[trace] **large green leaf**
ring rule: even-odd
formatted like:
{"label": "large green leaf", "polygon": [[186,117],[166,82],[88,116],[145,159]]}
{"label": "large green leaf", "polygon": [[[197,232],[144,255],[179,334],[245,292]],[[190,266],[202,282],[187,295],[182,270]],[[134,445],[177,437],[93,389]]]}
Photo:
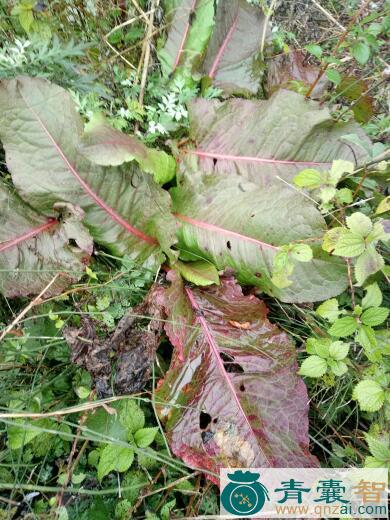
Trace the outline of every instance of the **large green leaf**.
{"label": "large green leaf", "polygon": [[98,166],[87,160],[81,153],[80,147],[83,131],[83,124],[70,95],[65,90],[42,79],[21,77],[13,80],[0,82],[0,137],[6,152],[7,164],[14,183],[20,194],[31,206],[48,216],[53,214],[53,204],[59,201],[75,203],[85,211],[85,222],[95,240],[118,254],[128,254],[140,261],[161,262],[161,249],[169,254],[171,245],[175,240],[175,223],[170,214],[170,199],[168,194],[157,185],[149,174],[144,173],[133,163],[126,164],[119,168]]}
{"label": "large green leaf", "polygon": [[[298,192],[282,186],[273,186],[263,190],[239,176],[232,174],[225,179],[218,177],[193,173],[182,176],[178,188],[171,189],[175,213],[182,225],[179,232],[179,243],[181,250],[191,254],[190,259],[205,259],[214,263],[218,269],[232,268],[241,283],[257,286],[267,293],[287,302],[317,301],[327,299],[340,293],[347,287],[346,265],[341,261],[324,254],[320,246],[321,238],[326,229],[325,221],[320,213],[308,199]],[[279,250],[279,246],[308,239],[314,251],[314,258],[309,262],[301,263],[297,262],[291,278],[292,284],[288,287],[282,289],[275,286],[271,281],[274,257]]]}
{"label": "large green leaf", "polygon": [[210,77],[214,85],[222,89],[229,94],[255,94],[259,88],[262,75],[259,65],[256,72],[256,61],[264,31],[266,31],[265,17],[260,8],[248,4],[247,0],[230,0],[228,1],[220,1],[217,8],[215,28],[213,32],[202,69],[203,75]]}
{"label": "large green leaf", "polygon": [[104,166],[117,166],[135,160],[140,166],[143,171],[150,173],[154,176],[155,181],[160,184],[168,182],[175,176],[176,164],[174,158],[163,151],[148,148],[137,138],[123,133],[113,128],[102,115],[96,114],[86,126],[81,148],[84,156],[88,158],[91,162]]}
{"label": "large green leaf", "polygon": [[48,219],[36,213],[6,187],[4,183],[0,182],[0,292],[9,297],[24,296],[38,293],[47,286],[57,272],[61,273],[46,292],[45,296],[57,294],[65,287],[71,283],[77,281],[83,274],[93,249],[93,242],[88,232],[81,222],[84,212],[70,204],[56,204],[57,219]]}
{"label": "large green leaf", "polygon": [[323,170],[329,169],[334,159],[342,159],[360,163],[368,159],[368,154],[361,147],[343,142],[342,136],[349,133],[356,134],[370,146],[370,141],[356,123],[334,122],[328,109],[314,101],[306,100],[303,96],[289,90],[278,90],[268,101],[254,100],[232,99],[225,102],[214,100],[199,99],[192,101],[189,108],[190,120],[190,133],[196,144],[196,149],[191,152],[199,158],[199,166],[203,171],[215,174],[239,173],[248,179],[261,186],[274,183],[281,187],[284,183],[276,177],[289,181],[301,170],[308,168]]}
{"label": "large green leaf", "polygon": [[164,46],[158,53],[163,73],[166,77],[176,72],[183,73],[186,77],[190,76],[199,62],[206,48],[207,43],[210,37],[212,28],[214,24],[214,0],[183,0],[180,2],[172,2],[171,9],[168,10],[167,17],[169,24],[168,35]]}

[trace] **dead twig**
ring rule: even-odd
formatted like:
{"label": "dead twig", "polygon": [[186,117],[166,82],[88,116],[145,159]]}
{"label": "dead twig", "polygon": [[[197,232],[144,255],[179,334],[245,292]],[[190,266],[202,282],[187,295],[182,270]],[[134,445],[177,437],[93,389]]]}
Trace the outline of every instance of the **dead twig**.
{"label": "dead twig", "polygon": [[344,26],[338,22],[338,20],[333,17],[328,11],[315,0],[311,0],[314,5],[331,21],[336,25],[343,31],[345,31],[346,30]]}
{"label": "dead twig", "polygon": [[154,15],[155,11],[159,4],[159,0],[153,0],[151,8],[151,12],[149,18],[147,32],[144,42],[145,51],[144,54],[143,68],[141,80],[140,87],[139,103],[142,108],[143,105],[144,97],[147,78],[148,71],[151,52],[151,45],[153,29],[154,19]]}

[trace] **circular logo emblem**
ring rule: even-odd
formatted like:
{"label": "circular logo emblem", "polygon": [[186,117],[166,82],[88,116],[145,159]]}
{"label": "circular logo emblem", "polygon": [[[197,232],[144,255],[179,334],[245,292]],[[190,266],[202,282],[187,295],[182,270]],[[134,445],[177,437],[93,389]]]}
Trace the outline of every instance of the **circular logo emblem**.
{"label": "circular logo emblem", "polygon": [[229,498],[230,504],[232,508],[238,514],[250,514],[256,510],[259,500],[257,494],[250,486],[244,484],[236,487],[230,494]]}
{"label": "circular logo emblem", "polygon": [[263,508],[265,502],[268,498],[267,489],[258,480],[260,475],[249,471],[243,472],[239,470],[232,474],[228,474],[229,482],[223,490],[221,494],[221,501],[222,505],[227,512],[239,516],[246,516],[255,514]]}

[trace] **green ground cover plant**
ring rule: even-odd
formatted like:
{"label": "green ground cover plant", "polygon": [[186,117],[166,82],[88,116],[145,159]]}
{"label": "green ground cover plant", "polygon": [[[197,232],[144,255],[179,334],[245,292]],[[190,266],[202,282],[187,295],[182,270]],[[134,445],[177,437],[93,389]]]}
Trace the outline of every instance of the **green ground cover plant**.
{"label": "green ground cover plant", "polygon": [[[0,388],[0,518],[119,519],[137,518],[164,519],[219,515],[219,468],[224,467],[390,467],[389,421],[388,243],[389,237],[387,69],[385,47],[389,26],[388,6],[383,2],[323,2],[320,8],[308,0],[298,18],[295,3],[236,0],[112,1],[49,2],[0,0],[0,162]],[[298,19],[320,19],[327,29],[303,35]]]}

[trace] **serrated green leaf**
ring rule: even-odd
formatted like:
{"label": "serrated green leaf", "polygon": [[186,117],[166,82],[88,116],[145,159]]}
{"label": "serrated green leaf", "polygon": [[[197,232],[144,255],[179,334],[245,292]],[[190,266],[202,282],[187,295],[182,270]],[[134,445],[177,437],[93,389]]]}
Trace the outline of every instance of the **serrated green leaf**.
{"label": "serrated green leaf", "polygon": [[324,339],[318,339],[314,344],[314,353],[322,358],[326,358],[329,356],[329,352],[330,340],[326,338]]}
{"label": "serrated green leaf", "polygon": [[158,431],[158,427],[151,427],[147,428],[143,428],[135,432],[134,437],[134,439],[138,447],[142,448],[146,448],[147,447],[153,442]]}
{"label": "serrated green leaf", "polygon": [[336,200],[341,204],[348,204],[352,202],[353,198],[353,191],[348,188],[342,188],[336,191]]}
{"label": "serrated green leaf", "polygon": [[352,257],[359,256],[365,249],[366,245],[362,236],[344,228],[338,227],[326,232],[323,238],[322,248],[327,251],[339,256]]}
{"label": "serrated green leaf", "polygon": [[356,340],[359,344],[363,346],[366,355],[369,360],[374,363],[377,362],[381,362],[382,356],[380,349],[378,347],[375,332],[371,327],[366,325],[363,325],[359,328]]}
{"label": "serrated green leaf", "polygon": [[360,212],[356,212],[351,215],[346,217],[346,223],[348,228],[354,233],[363,237],[367,237],[372,230],[373,226],[372,222],[369,217]]}
{"label": "serrated green leaf", "polygon": [[306,351],[310,354],[314,354],[319,356],[326,359],[329,355],[329,347],[331,343],[330,338],[308,338],[306,344]]}
{"label": "serrated green leaf", "polygon": [[34,18],[33,13],[31,9],[24,9],[20,11],[19,16],[19,21],[23,29],[28,33],[29,33],[31,26],[34,21]]}
{"label": "serrated green leaf", "polygon": [[366,293],[362,300],[362,306],[364,310],[370,307],[378,307],[381,305],[383,297],[382,293],[377,283],[375,282],[365,287]]}
{"label": "serrated green leaf", "polygon": [[379,325],[384,322],[387,318],[389,313],[389,309],[382,307],[373,307],[365,310],[362,315],[361,319],[364,324],[372,327]]}
{"label": "serrated green leaf", "polygon": [[337,185],[344,173],[352,173],[355,168],[354,164],[350,161],[342,160],[343,159],[333,160],[331,168],[328,174],[328,179],[332,184]]}
{"label": "serrated green leaf", "polygon": [[289,278],[293,271],[294,266],[289,257],[288,251],[288,247],[284,246],[276,253],[273,262],[272,283],[279,288],[285,288],[291,285],[293,283]]}
{"label": "serrated green leaf", "polygon": [[384,403],[385,393],[383,389],[376,381],[370,380],[361,380],[355,387],[352,395],[353,399],[358,401],[361,410],[369,412],[374,412],[380,410]]}
{"label": "serrated green leaf", "polygon": [[338,317],[340,313],[338,305],[338,302],[336,298],[331,299],[327,300],[320,305],[316,310],[316,314],[325,319],[333,323]]}
{"label": "serrated green leaf", "polygon": [[381,353],[382,354],[386,356],[390,356],[390,330],[388,329],[379,329],[381,330],[376,329],[375,332],[375,337],[377,341],[377,343]]}
{"label": "serrated green leaf", "polygon": [[319,59],[321,58],[322,53],[322,49],[320,45],[314,44],[309,44],[305,46],[306,51],[313,55]]}
{"label": "serrated green leaf", "polygon": [[316,355],[312,355],[305,359],[300,367],[299,374],[305,376],[317,378],[325,374],[327,370],[327,364],[326,360]]}
{"label": "serrated green leaf", "polygon": [[128,432],[133,433],[143,428],[145,423],[145,417],[144,413],[134,400],[129,400],[124,401],[121,407],[119,415],[119,420],[122,425],[127,428]]}
{"label": "serrated green leaf", "polygon": [[333,254],[340,256],[349,257],[355,257],[361,255],[364,251],[366,246],[363,237],[359,234],[355,233],[351,231],[348,231],[342,235],[337,242],[336,246],[333,252]]}
{"label": "serrated green leaf", "polygon": [[326,75],[329,80],[330,81],[335,84],[338,85],[341,83],[342,79],[341,74],[337,71],[334,69],[328,69],[327,68]]}
{"label": "serrated green leaf", "polygon": [[329,356],[335,360],[339,361],[344,359],[348,354],[349,350],[349,345],[350,344],[339,341],[337,341],[330,344],[329,349]]}
{"label": "serrated green leaf", "polygon": [[380,461],[374,457],[369,456],[365,458],[364,468],[381,468],[385,467],[390,468],[390,464],[389,463],[385,464],[384,462]]}
{"label": "serrated green leaf", "polygon": [[345,362],[338,360],[332,359],[328,359],[327,362],[330,368],[334,375],[339,377],[345,374],[348,370],[348,366]]}
{"label": "serrated green leaf", "polygon": [[321,201],[324,205],[328,203],[335,197],[336,193],[336,188],[331,186],[326,186],[320,190],[319,195]]}
{"label": "serrated green leaf", "polygon": [[346,316],[336,320],[332,325],[328,331],[330,335],[337,337],[346,337],[351,335],[355,332],[357,328],[357,324],[356,319],[351,316]]}
{"label": "serrated green leaf", "polygon": [[112,444],[105,446],[101,453],[97,469],[97,473],[100,483],[104,477],[112,471],[124,472],[129,469],[134,459],[134,450],[130,447],[125,447]]}
{"label": "serrated green leaf", "polygon": [[198,260],[200,261],[190,262],[186,263],[179,261],[175,264],[182,277],[187,280],[199,286],[206,286],[214,284],[219,285],[220,283],[218,272],[215,266],[209,262]]}
{"label": "serrated green leaf", "polygon": [[35,421],[32,423],[22,419],[18,419],[8,426],[7,434],[8,440],[8,445],[11,450],[19,449],[31,442],[38,436],[44,433],[43,429],[51,429],[52,423],[47,419],[43,419]]}
{"label": "serrated green leaf", "polygon": [[332,253],[336,247],[339,240],[346,234],[348,234],[348,229],[340,227],[336,227],[327,231],[324,236],[323,239],[322,249],[328,252]]}
{"label": "serrated green leaf", "polygon": [[304,169],[296,175],[293,179],[294,184],[299,187],[312,189],[317,188],[322,184],[323,180],[323,174],[315,169]]}
{"label": "serrated green leaf", "polygon": [[374,274],[380,270],[384,267],[384,260],[382,256],[371,246],[365,251],[360,255],[356,262],[354,272],[355,270],[355,277],[358,285],[361,286],[370,275]]}
{"label": "serrated green leaf", "polygon": [[390,196],[387,196],[380,202],[376,210],[376,214],[381,214],[385,212],[390,211]]}
{"label": "serrated green leaf", "polygon": [[378,461],[385,462],[390,462],[390,451],[389,440],[388,436],[381,438],[377,438],[371,435],[366,433],[365,438],[371,453]]}
{"label": "serrated green leaf", "polygon": [[353,56],[360,65],[365,65],[369,59],[370,57],[370,46],[363,42],[359,41],[355,43],[350,47],[352,56]]}
{"label": "serrated green leaf", "polygon": [[376,222],[373,226],[372,230],[369,234],[366,239],[367,243],[375,243],[379,241],[380,240],[385,242],[389,239],[390,235],[385,230],[382,222]]}

